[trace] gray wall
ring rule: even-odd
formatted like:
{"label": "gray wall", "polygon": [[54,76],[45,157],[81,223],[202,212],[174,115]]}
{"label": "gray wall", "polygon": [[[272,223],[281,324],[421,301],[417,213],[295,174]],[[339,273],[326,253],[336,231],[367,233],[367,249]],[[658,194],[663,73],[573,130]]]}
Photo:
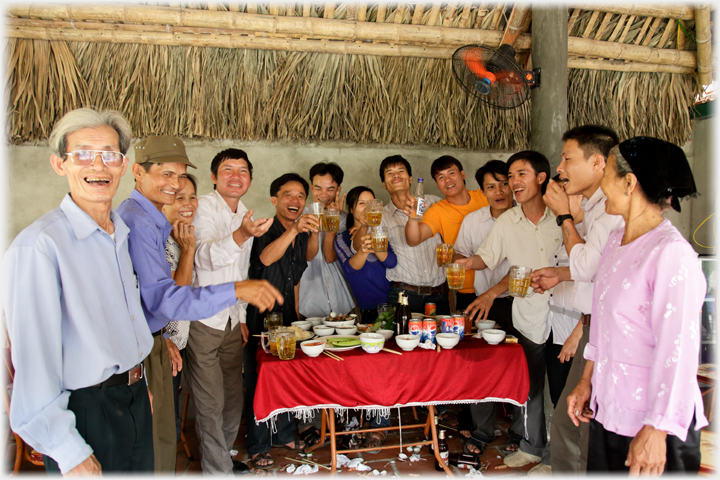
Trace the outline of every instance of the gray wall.
{"label": "gray wall", "polygon": [[[229,141],[214,141],[210,142],[188,141],[186,145],[189,159],[197,166],[197,170],[189,169],[199,180],[198,190],[200,195],[212,192],[209,167],[212,159],[219,151],[231,147],[245,149],[254,169],[254,179],[250,189],[243,199],[244,203],[253,210],[255,218],[274,215],[274,209],[270,203],[269,188],[271,181],[286,172],[295,172],[307,178],[310,167],[317,162],[334,161],[342,167],[345,173],[342,189],[345,193],[355,186],[364,185],[373,189],[377,197],[387,202],[389,197],[381,185],[378,170],[380,162],[387,156],[401,154],[411,163],[414,180],[424,176],[427,193],[440,194],[430,176],[430,166],[433,160],[444,154],[453,155],[461,161],[467,174],[467,184],[470,189],[478,188],[474,176],[475,170],[491,159],[506,160],[510,154],[501,152],[493,153],[476,153],[461,149],[399,146],[369,146],[343,143],[301,144],[259,142],[246,143]],[[67,180],[53,172],[49,160],[51,153],[46,145],[9,146],[6,151],[7,160],[4,191],[9,193],[5,238],[7,246],[19,232],[38,218],[57,206],[68,191]],[[114,201],[115,207],[128,197],[135,183],[129,168],[122,180]],[[130,161],[134,162],[134,154],[130,152]]]}

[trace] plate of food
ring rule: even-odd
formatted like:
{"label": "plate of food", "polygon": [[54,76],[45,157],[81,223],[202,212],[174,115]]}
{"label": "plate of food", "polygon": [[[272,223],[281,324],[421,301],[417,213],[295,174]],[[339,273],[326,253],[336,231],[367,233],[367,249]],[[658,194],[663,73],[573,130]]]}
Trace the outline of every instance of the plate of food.
{"label": "plate of food", "polygon": [[323,320],[323,324],[327,326],[334,327],[339,327],[350,326],[354,325],[357,317],[355,314],[344,314],[338,315],[331,311],[331,315],[327,318]]}
{"label": "plate of food", "polygon": [[324,349],[333,352],[340,352],[354,349],[361,346],[361,342],[359,336],[355,335],[354,336],[342,335],[329,335],[331,336],[324,337],[322,338],[328,340]]}
{"label": "plate of food", "polygon": [[315,336],[314,332],[312,330],[306,331],[296,326],[284,327],[291,329],[295,335],[296,342],[299,342],[311,339]]}

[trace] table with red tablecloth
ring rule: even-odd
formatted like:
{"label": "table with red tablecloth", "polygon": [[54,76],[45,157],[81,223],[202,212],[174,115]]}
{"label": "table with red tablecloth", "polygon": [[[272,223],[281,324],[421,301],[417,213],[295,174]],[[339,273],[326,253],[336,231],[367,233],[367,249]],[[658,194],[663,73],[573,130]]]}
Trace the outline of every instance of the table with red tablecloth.
{"label": "table with red tablecloth", "polygon": [[339,361],[322,354],[314,358],[308,357],[298,347],[294,360],[282,360],[263,351],[258,352],[258,378],[254,401],[254,409],[257,421],[267,421],[282,413],[324,408],[343,409],[367,409],[427,405],[434,405],[496,401],[522,405],[526,402],[529,389],[529,377],[524,352],[520,345],[503,343],[491,346],[484,340],[468,336],[452,349],[431,350],[418,347],[411,351],[403,351],[391,340],[386,342],[385,347],[402,353],[402,355],[384,351],[370,355],[360,348],[335,353],[344,359]]}

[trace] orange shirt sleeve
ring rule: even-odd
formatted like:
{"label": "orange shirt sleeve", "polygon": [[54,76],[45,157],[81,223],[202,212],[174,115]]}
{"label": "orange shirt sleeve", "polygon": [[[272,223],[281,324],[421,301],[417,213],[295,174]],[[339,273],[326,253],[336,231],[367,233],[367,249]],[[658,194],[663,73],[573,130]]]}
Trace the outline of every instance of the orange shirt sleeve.
{"label": "orange shirt sleeve", "polygon": [[441,219],[442,215],[442,206],[439,201],[429,207],[424,214],[422,222],[429,226],[431,228],[433,235],[440,233],[443,237],[442,233],[443,232]]}

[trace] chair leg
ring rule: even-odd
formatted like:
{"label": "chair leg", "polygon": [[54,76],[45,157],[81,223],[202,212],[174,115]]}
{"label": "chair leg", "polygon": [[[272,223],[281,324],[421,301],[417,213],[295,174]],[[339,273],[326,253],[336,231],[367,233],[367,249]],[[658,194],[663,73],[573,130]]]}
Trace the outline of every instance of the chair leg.
{"label": "chair leg", "polygon": [[181,433],[180,440],[182,445],[189,460],[193,459],[188,443],[183,431],[181,431]]}
{"label": "chair leg", "polygon": [[190,393],[189,388],[187,392],[186,391],[185,401],[183,409],[183,413],[181,423],[181,433],[184,432],[189,402],[189,397]]}
{"label": "chair leg", "polygon": [[417,411],[415,406],[412,406],[412,413],[413,411],[414,418],[417,422],[418,419],[418,416]]}
{"label": "chair leg", "polygon": [[13,432],[14,438],[15,436],[16,450],[15,461],[14,466],[13,473],[17,473],[22,465],[23,455],[23,451],[25,447],[24,441],[21,438],[21,437]]}

